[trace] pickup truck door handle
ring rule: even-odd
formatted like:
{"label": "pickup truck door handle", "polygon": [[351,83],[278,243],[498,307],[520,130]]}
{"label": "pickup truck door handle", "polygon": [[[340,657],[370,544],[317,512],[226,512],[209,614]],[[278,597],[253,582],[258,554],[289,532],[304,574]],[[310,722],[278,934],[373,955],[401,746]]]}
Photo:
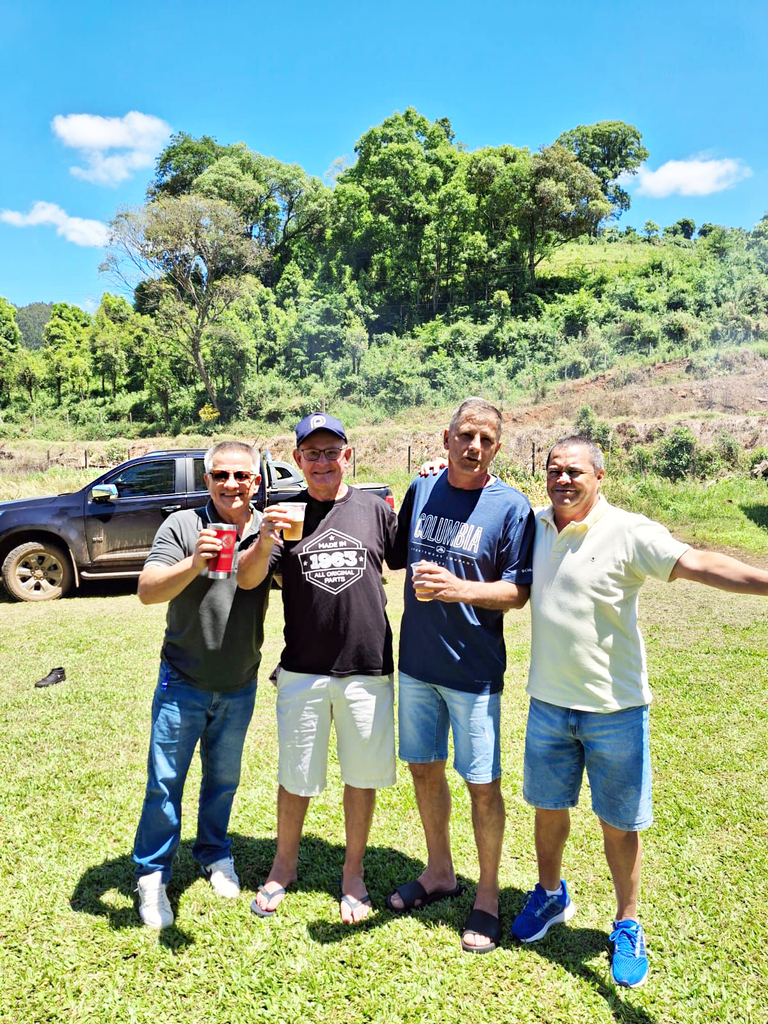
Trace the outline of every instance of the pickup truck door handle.
{"label": "pickup truck door handle", "polygon": [[182,506],[183,505],[178,504],[174,505],[170,505],[164,506],[160,509],[164,513],[169,514],[176,511],[181,510]]}

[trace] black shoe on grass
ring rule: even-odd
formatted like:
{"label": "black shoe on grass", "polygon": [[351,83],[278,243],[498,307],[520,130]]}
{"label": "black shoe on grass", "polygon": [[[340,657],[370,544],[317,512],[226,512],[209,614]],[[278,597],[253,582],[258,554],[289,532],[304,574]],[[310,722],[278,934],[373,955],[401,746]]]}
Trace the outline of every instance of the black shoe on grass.
{"label": "black shoe on grass", "polygon": [[66,677],[64,667],[55,667],[47,675],[34,684],[36,688],[41,688],[46,687],[65,681]]}

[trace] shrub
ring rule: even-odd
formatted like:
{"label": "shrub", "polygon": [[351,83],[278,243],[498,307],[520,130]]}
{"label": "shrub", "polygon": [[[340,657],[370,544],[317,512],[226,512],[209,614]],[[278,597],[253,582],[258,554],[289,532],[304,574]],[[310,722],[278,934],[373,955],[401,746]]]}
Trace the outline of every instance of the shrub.
{"label": "shrub", "polygon": [[700,479],[710,479],[718,475],[725,468],[725,464],[715,445],[703,447],[697,447],[694,452],[691,462],[691,474]]}
{"label": "shrub", "polygon": [[723,464],[731,468],[736,468],[739,464],[741,460],[743,451],[742,447],[738,440],[724,430],[716,432],[713,442],[714,449]]}
{"label": "shrub", "polygon": [[648,446],[636,445],[630,450],[629,457],[629,467],[632,472],[645,475],[653,469],[653,450]]}
{"label": "shrub", "polygon": [[609,424],[599,421],[590,405],[586,404],[578,410],[574,425],[575,433],[588,438],[602,449],[607,450],[610,445],[612,433]]}
{"label": "shrub", "polygon": [[673,480],[680,479],[692,472],[694,456],[697,446],[696,439],[688,427],[676,427],[657,442],[654,454],[654,469],[660,476]]}
{"label": "shrub", "polygon": [[756,465],[761,462],[768,460],[768,448],[764,447],[757,447],[747,454],[747,463],[750,470]]}

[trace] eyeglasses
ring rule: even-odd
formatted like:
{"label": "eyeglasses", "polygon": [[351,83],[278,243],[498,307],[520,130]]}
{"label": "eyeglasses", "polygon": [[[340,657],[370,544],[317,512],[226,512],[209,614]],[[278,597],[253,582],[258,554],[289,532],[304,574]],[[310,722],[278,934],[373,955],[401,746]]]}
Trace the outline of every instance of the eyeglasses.
{"label": "eyeglasses", "polygon": [[311,462],[317,462],[323,454],[328,462],[337,461],[343,453],[344,448],[332,447],[334,448],[320,449],[310,448],[298,449],[306,459]]}
{"label": "eyeglasses", "polygon": [[235,480],[238,483],[250,482],[253,478],[254,474],[246,471],[238,471],[216,470],[209,474],[210,478],[217,483],[226,483],[231,475]]}

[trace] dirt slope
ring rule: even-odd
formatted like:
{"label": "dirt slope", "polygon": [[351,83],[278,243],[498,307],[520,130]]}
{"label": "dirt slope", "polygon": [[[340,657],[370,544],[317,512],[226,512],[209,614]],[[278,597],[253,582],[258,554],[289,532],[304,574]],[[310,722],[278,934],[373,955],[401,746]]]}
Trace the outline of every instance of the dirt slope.
{"label": "dirt slope", "polygon": [[[727,430],[748,449],[768,445],[768,361],[748,350],[724,360],[717,373],[705,376],[690,359],[648,366],[634,371],[618,370],[552,387],[541,401],[528,399],[513,407],[504,407],[504,450],[509,460],[530,467],[533,444],[536,449],[536,461],[552,441],[572,431],[576,415],[582,406],[589,403],[599,419],[612,423],[625,444],[650,441],[674,425],[686,425],[706,444],[718,430]],[[441,448],[442,431],[450,417],[450,410],[418,409],[382,425],[351,430],[357,465],[380,473],[407,468],[409,445],[412,467]],[[90,466],[109,465],[106,455],[120,450],[121,458],[163,448],[208,446],[210,438],[185,435],[138,440],[84,442],[19,440],[0,442],[0,456],[6,469],[17,468],[21,463],[50,461],[69,466],[83,466],[84,448],[88,448]],[[245,438],[279,458],[290,457],[294,436],[284,433]]]}

